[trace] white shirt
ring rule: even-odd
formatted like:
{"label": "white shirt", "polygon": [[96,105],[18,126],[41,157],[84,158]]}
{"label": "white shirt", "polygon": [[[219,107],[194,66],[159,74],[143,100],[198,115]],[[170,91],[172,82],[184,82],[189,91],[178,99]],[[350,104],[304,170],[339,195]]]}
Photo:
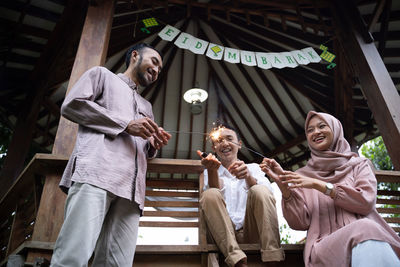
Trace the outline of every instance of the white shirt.
{"label": "white shirt", "polygon": [[[218,170],[218,174],[219,178],[223,180],[223,188],[220,190],[224,198],[226,205],[227,210],[230,217],[235,226],[235,229],[238,230],[243,227],[246,208],[247,195],[249,188],[245,180],[246,179],[238,179],[229,172],[225,167],[221,165]],[[266,186],[272,193],[273,191],[270,182],[265,176],[265,173],[260,169],[259,165],[255,163],[246,164],[246,165],[252,177],[256,179],[258,184]],[[207,170],[204,170],[204,190],[209,189],[208,180],[208,174]]]}

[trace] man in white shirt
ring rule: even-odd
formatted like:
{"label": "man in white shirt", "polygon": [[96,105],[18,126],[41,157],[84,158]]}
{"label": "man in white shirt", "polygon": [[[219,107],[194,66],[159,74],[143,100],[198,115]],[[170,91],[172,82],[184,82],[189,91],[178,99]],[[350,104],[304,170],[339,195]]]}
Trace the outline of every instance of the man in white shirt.
{"label": "man in white shirt", "polygon": [[225,257],[225,262],[230,266],[247,266],[247,257],[238,244],[237,239],[242,233],[244,243],[260,243],[262,262],[275,262],[284,260],[284,252],[280,245],[279,227],[275,205],[275,201],[269,181],[256,163],[246,164],[237,158],[238,151],[241,147],[241,142],[232,127],[225,125],[219,130],[219,136],[216,140],[212,140],[212,149],[217,154],[218,159],[212,154],[205,155],[198,151],[198,155],[202,157],[201,163],[205,166],[204,177],[204,189],[200,201],[202,212],[206,222],[208,231]]}

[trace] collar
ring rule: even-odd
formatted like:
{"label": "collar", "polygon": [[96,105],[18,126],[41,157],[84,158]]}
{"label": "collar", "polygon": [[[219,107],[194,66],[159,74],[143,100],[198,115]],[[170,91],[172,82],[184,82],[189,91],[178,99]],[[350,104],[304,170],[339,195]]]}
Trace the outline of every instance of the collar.
{"label": "collar", "polygon": [[218,175],[221,176],[233,177],[231,173],[221,164],[218,170]]}
{"label": "collar", "polygon": [[120,73],[116,75],[127,84],[131,89],[135,90],[139,89],[138,88],[134,81],[133,81],[127,76],[122,73]]}

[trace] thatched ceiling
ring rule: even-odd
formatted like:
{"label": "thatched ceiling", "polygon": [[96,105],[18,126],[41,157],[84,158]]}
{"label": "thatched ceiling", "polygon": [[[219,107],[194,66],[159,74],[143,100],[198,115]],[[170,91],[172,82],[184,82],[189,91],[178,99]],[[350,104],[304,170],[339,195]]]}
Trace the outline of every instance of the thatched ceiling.
{"label": "thatched ceiling", "polygon": [[[343,54],[343,47],[338,44],[336,36],[338,29],[332,19],[331,1],[302,0],[269,1],[251,0],[200,0],[196,1],[176,0],[117,1],[110,39],[106,67],[117,73],[123,71],[123,53],[132,44],[138,41],[145,41],[152,44],[164,53],[164,69],[159,81],[141,92],[152,104],[157,123],[169,131],[179,131],[159,156],[167,158],[198,158],[195,154],[196,149],[210,151],[210,147],[202,135],[181,132],[208,132],[216,121],[225,121],[238,129],[245,146],[277,159],[288,168],[300,167],[308,157],[303,128],[306,113],[311,109],[336,114],[339,105],[335,83],[338,79],[339,66],[328,70],[326,61],[293,68],[263,70],[259,68],[219,61],[178,48],[174,44],[160,39],[157,34],[167,24],[174,26],[201,39],[228,47],[261,52],[280,52],[300,49],[311,46],[320,54],[319,45],[324,43],[336,56],[341,68],[347,70],[345,82],[351,92],[353,116],[352,133],[356,145],[379,133],[358,82]],[[37,90],[42,90],[40,111],[35,126],[34,143],[44,149],[51,151],[59,119],[59,109],[63,100],[76,52],[87,6],[86,1],[48,0],[33,0],[29,1],[1,0],[0,4],[1,44],[0,121],[13,129],[21,110],[25,109]],[[375,43],[398,90],[400,81],[400,1],[355,1],[360,12],[374,39]],[[183,101],[183,92],[197,84],[209,92],[209,98],[203,105],[203,112],[198,115],[191,115],[189,104]],[[142,31],[142,19],[153,17],[161,24],[147,29],[151,32]],[[260,160],[257,155],[242,148],[240,157],[248,162]],[[93,5],[97,1],[87,1]]]}

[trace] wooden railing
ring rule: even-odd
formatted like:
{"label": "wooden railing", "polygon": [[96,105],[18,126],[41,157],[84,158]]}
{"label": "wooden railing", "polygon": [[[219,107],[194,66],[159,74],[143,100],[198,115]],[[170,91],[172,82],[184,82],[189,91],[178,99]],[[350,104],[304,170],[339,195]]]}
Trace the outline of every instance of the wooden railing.
{"label": "wooden railing", "polygon": [[[146,196],[144,216],[141,219],[140,226],[149,227],[199,227],[199,219],[199,196],[201,191],[199,183],[199,175],[204,169],[199,160],[159,159],[153,159],[148,162],[148,176],[146,182]],[[166,221],[162,218],[172,218],[192,219],[189,221]],[[147,221],[145,217],[153,217],[152,221]],[[155,216],[159,220],[153,220]],[[147,210],[151,208],[154,210]]]}
{"label": "wooden railing", "polygon": [[[377,195],[377,210],[385,220],[385,221],[391,225],[395,232],[400,233],[400,192],[397,187],[400,187],[400,171],[375,171],[376,178],[378,183],[382,183],[395,184],[397,188],[394,190],[378,190]],[[385,208],[380,206],[385,205]]]}
{"label": "wooden railing", "polygon": [[[199,245],[185,246],[137,246],[137,253],[143,254],[164,251],[164,253],[181,250],[181,253],[217,251],[216,245],[207,244],[205,237],[205,226],[201,224],[198,201],[201,191],[202,185],[198,178],[203,169],[199,160],[155,159],[149,162],[146,194],[148,198],[144,206],[154,208],[154,210],[145,209],[144,216],[140,223],[141,226],[150,227],[199,227]],[[51,250],[53,244],[31,240],[32,233],[35,226],[35,221],[38,210],[45,175],[52,174],[61,174],[67,162],[68,158],[47,154],[36,154],[8,192],[0,201],[0,266],[4,265],[6,257],[11,254],[20,253],[25,249],[36,248]],[[394,217],[400,215],[400,193],[396,190],[379,190],[377,200],[378,210],[382,216],[393,228],[396,232],[400,232],[400,217]],[[400,183],[400,171],[376,171],[377,182]],[[181,218],[192,218],[192,221],[180,221],[172,222],[164,219],[168,217]],[[244,249],[257,251],[258,247],[254,244],[243,245]],[[291,245],[284,246],[286,251],[297,250],[299,248]],[[158,217],[157,221],[145,221],[149,217]],[[194,209],[189,211],[181,211],[183,207]],[[393,206],[380,207],[379,204],[385,204]]]}

